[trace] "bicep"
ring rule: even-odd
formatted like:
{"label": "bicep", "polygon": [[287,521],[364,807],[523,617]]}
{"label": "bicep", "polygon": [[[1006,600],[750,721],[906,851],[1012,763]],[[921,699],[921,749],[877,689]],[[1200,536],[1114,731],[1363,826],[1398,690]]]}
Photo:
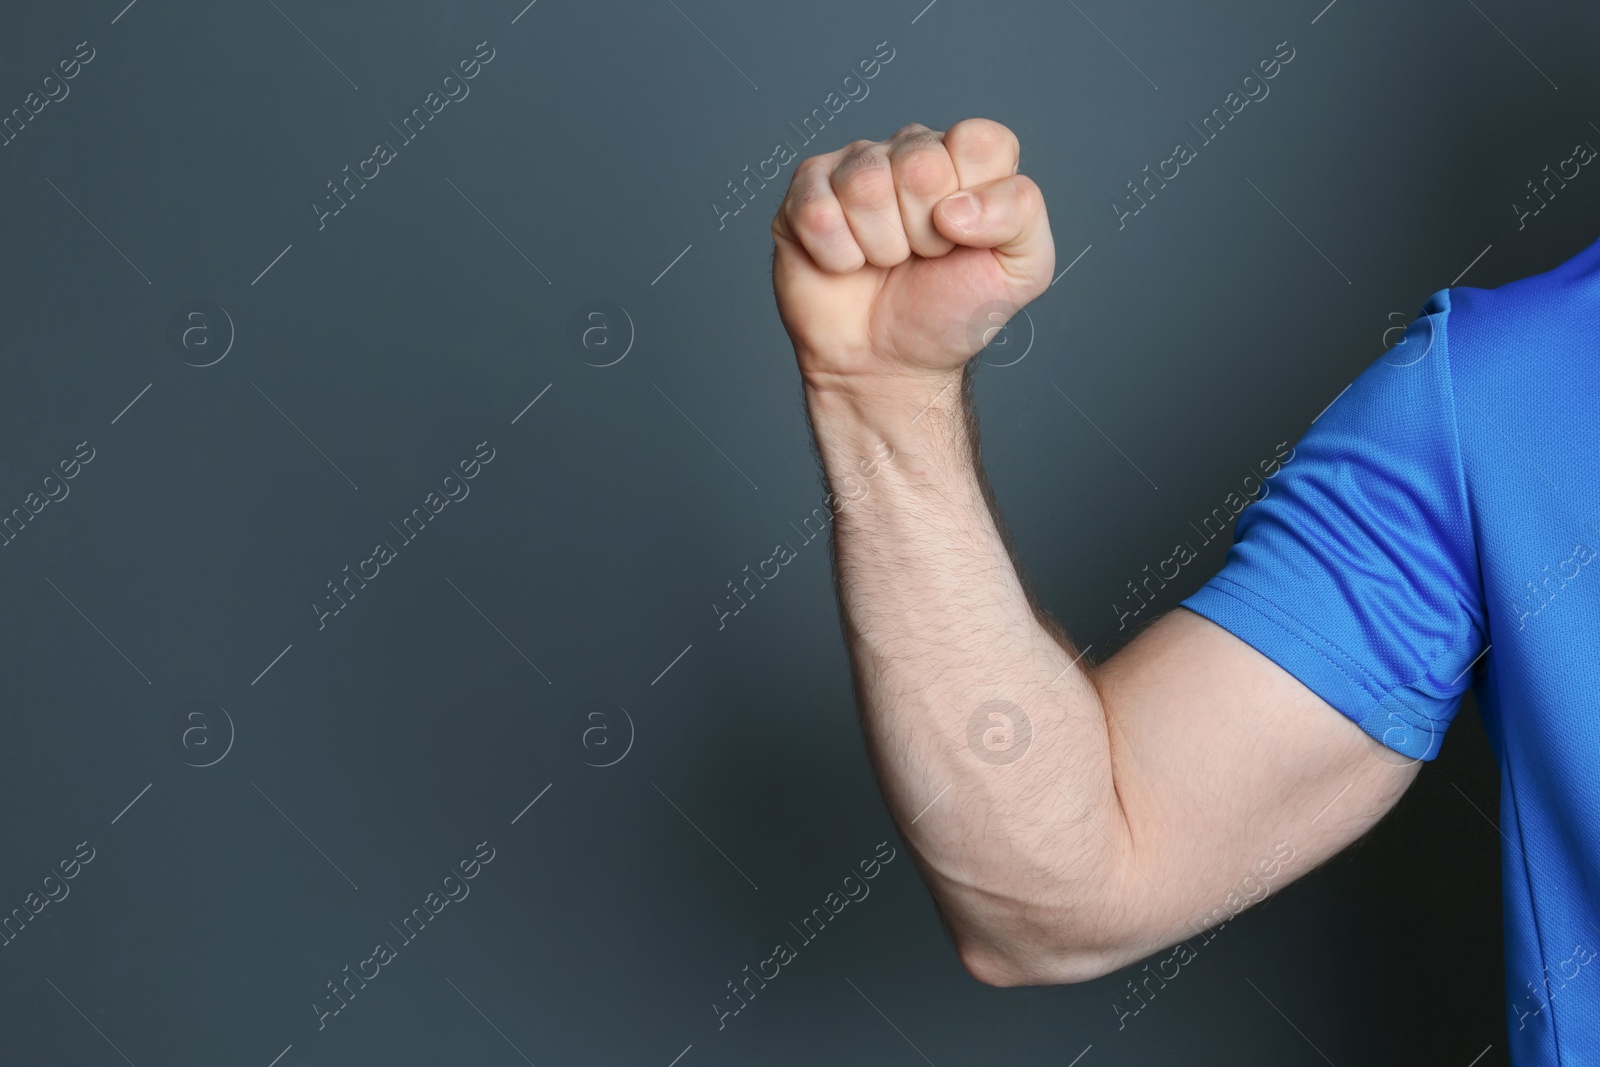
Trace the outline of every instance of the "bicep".
{"label": "bicep", "polygon": [[1147,952],[1219,922],[1305,873],[1359,837],[1392,807],[1416,775],[1418,762],[1384,746],[1266,655],[1201,615],[1181,608],[1161,618],[1093,672],[1107,720],[1115,784],[1128,826],[1130,848],[1123,883],[1138,951]]}
{"label": "bicep", "polygon": [[1265,476],[1256,499],[1241,513],[1223,571],[1094,672],[1107,717],[1114,777],[1132,843],[1129,859],[1144,869],[1125,882],[1134,931],[1157,944],[1187,935],[1191,923],[1215,922],[1310,870],[1361,835],[1395,804],[1424,760],[1434,758],[1487,643],[1484,602],[1468,479],[1455,429],[1448,290],[1434,294],[1406,333],[1427,358],[1372,363]]}

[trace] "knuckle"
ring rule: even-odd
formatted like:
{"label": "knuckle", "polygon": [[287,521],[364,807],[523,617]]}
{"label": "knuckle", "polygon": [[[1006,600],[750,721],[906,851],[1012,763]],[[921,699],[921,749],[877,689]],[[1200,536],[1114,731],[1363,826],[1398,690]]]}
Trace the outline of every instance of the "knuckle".
{"label": "knuckle", "polygon": [[880,205],[894,200],[893,178],[888,168],[879,161],[871,165],[865,165],[852,171],[838,171],[835,176],[835,188],[841,199],[875,205]]}
{"label": "knuckle", "polygon": [[898,162],[901,183],[908,192],[917,197],[930,197],[938,194],[954,184],[954,172],[945,153],[940,149],[932,147],[919,147],[907,151]]}
{"label": "knuckle", "polygon": [[1034,216],[1044,207],[1044,197],[1042,191],[1035,181],[1025,175],[1017,174],[1011,178],[1018,209],[1026,216]]}
{"label": "knuckle", "polygon": [[851,142],[836,154],[834,172],[848,172],[869,165],[876,154],[877,143],[863,139]]}
{"label": "knuckle", "polygon": [[903,137],[898,137],[893,144],[892,153],[895,157],[932,145],[942,145],[945,134],[924,127],[917,132],[910,133]]}
{"label": "knuckle", "polygon": [[791,179],[791,189],[802,190],[807,188],[826,173],[828,165],[824,157],[820,156],[811,156],[800,162],[796,167]]}
{"label": "knuckle", "polygon": [[791,224],[797,226],[800,209],[815,198],[809,186],[796,181],[792,185],[780,207],[778,214]]}
{"label": "knuckle", "polygon": [[857,242],[847,233],[828,242],[821,243],[813,251],[813,258],[822,269],[837,274],[849,274],[863,267],[868,261],[864,252]]}
{"label": "knuckle", "polygon": [[963,152],[969,155],[986,158],[1010,154],[1014,159],[1019,149],[1016,135],[1006,126],[993,120],[982,118],[965,119],[952,128],[950,137],[959,143]]}
{"label": "knuckle", "polygon": [[797,230],[819,238],[828,238],[840,232],[845,226],[845,221],[841,211],[833,204],[818,198],[798,205],[794,211],[792,220]]}
{"label": "knuckle", "polygon": [[859,172],[869,171],[883,167],[887,161],[887,154],[876,142],[856,142],[859,148],[852,146],[840,160],[834,171],[835,178],[852,176]]}
{"label": "knuckle", "polygon": [[798,224],[801,211],[820,202],[825,204],[829,198],[825,193],[828,187],[824,176],[814,168],[810,174],[796,173],[784,201],[783,212],[791,222]]}

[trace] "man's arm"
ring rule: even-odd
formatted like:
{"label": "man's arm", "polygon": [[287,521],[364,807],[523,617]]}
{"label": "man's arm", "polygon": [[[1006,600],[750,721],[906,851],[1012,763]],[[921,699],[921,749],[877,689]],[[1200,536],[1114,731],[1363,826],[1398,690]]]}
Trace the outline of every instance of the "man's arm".
{"label": "man's arm", "polygon": [[[1044,291],[1055,263],[1038,187],[1017,172],[1018,146],[1008,129],[984,120],[967,120],[944,134],[909,126],[886,143],[861,142],[800,164],[774,226],[777,301],[799,361],[812,427],[829,484],[846,503],[835,521],[835,557],[843,617],[864,728],[885,797],[971,973],[991,984],[1070,982],[1097,977],[1197,932],[1310,869],[1359,836],[1392,806],[1416,772],[1277,665],[1218,626],[1185,610],[1166,615],[1098,668],[1084,658],[1023,587],[982,476],[965,366],[980,344],[968,322],[996,301],[1016,310]],[[965,221],[946,200],[960,190],[973,193],[982,212]],[[889,452],[860,492],[860,464]]]}

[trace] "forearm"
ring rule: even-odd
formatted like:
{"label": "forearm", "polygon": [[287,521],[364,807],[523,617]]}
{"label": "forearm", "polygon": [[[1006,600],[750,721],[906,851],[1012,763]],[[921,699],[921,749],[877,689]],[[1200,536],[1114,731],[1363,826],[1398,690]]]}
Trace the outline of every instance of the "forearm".
{"label": "forearm", "polygon": [[[946,376],[871,384],[807,381],[807,402],[818,447],[832,491],[845,501],[835,520],[835,559],[843,619],[865,731],[886,799],[971,969],[985,977],[1072,980],[1122,941],[1110,901],[1121,899],[1129,834],[1113,781],[1111,752],[1101,700],[1077,655],[1035,612],[986,498],[961,371]],[[887,453],[862,492],[856,486],[862,459]]]}

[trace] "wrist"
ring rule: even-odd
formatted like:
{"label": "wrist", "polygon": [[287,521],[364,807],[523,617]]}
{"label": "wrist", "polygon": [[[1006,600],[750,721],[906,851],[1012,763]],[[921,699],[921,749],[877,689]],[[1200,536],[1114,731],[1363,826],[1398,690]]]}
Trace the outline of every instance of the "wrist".
{"label": "wrist", "polygon": [[965,401],[966,369],[962,366],[944,370],[898,371],[883,373],[802,370],[801,377],[808,409],[815,424],[819,420],[861,423],[875,426],[885,432],[900,430],[961,410]]}
{"label": "wrist", "polygon": [[890,458],[897,474],[892,480],[914,485],[942,482],[959,471],[970,470],[973,464],[970,401],[970,370],[956,368],[948,372],[921,374],[804,376],[806,404],[812,430],[827,478],[836,484],[869,457]]}

